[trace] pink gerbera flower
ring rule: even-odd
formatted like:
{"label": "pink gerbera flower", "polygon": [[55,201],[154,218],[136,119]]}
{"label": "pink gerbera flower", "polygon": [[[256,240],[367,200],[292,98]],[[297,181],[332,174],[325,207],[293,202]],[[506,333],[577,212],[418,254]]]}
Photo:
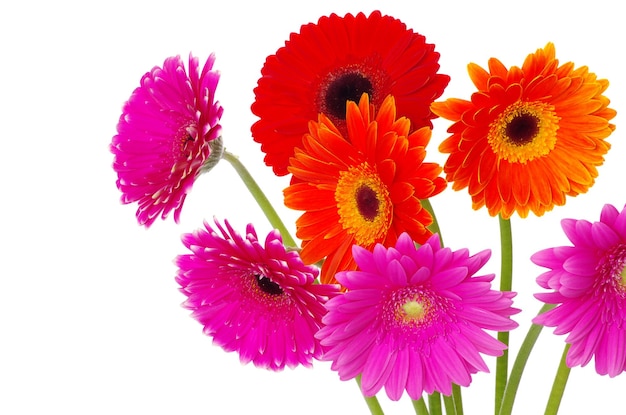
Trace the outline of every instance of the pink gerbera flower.
{"label": "pink gerbera flower", "polygon": [[499,356],[506,347],[484,330],[508,331],[518,326],[509,317],[519,311],[511,307],[514,293],[491,290],[491,283],[495,275],[473,276],[489,259],[490,251],[486,250],[470,257],[467,249],[456,251],[441,247],[436,234],[418,249],[407,233],[402,233],[394,247],[386,248],[379,243],[371,252],[359,246],[354,247],[354,256],[360,270],[339,272],[336,278],[349,291],[330,300],[326,305],[328,312],[323,319],[324,326],[317,335],[325,349],[323,360],[333,361],[332,369],[337,370],[342,381],[360,375],[363,394],[373,397],[384,385],[388,398],[398,401],[405,390],[412,399],[420,399],[424,391],[429,394],[437,391],[449,396],[453,384],[468,386],[471,381],[471,374],[488,369],[480,354]]}
{"label": "pink gerbera flower", "polygon": [[324,305],[328,298],[338,293],[338,286],[313,283],[319,272],[316,267],[304,265],[296,251],[287,251],[278,232],[273,230],[267,237],[264,244],[258,240],[254,227],[248,224],[244,238],[232,229],[227,221],[223,227],[216,220],[217,232],[205,222],[205,228],[183,236],[183,242],[193,253],[179,256],[176,261],[179,270],[176,279],[187,299],[183,306],[193,311],[192,316],[204,326],[204,332],[213,338],[214,342],[225,350],[238,352],[243,363],[253,362],[257,366],[273,370],[282,370],[285,366],[294,367],[298,365],[311,366],[312,358],[320,358],[321,348],[319,342],[314,336],[321,326],[322,317],[325,313]]}
{"label": "pink gerbera flower", "polygon": [[540,300],[549,304],[557,304],[555,308],[536,317],[534,323],[556,328],[555,335],[568,334],[565,341],[571,345],[566,357],[566,363],[569,367],[586,366],[595,355],[595,369],[599,374],[614,377],[626,370],[626,207],[620,212],[611,205],[606,204],[602,210],[599,222],[591,223],[585,220],[563,219],[562,228],[573,245],[546,249],[538,252],[531,257],[533,263],[551,269],[538,276],[537,281],[540,286],[554,291],[535,295]]}
{"label": "pink gerbera flower", "polygon": [[139,223],[148,227],[153,223],[159,214],[164,218],[174,209],[174,219],[178,223],[183,203],[195,180],[211,153],[211,142],[220,136],[221,128],[218,123],[224,110],[215,99],[215,92],[219,78],[219,72],[211,70],[216,57],[210,55],[200,73],[198,59],[189,55],[189,75],[180,56],[166,58],[163,67],[155,67],[143,76],[140,83],[124,106],[110,148],[115,156],[113,167],[118,176],[117,185],[122,193],[121,202],[126,203],[138,202],[137,218]]}

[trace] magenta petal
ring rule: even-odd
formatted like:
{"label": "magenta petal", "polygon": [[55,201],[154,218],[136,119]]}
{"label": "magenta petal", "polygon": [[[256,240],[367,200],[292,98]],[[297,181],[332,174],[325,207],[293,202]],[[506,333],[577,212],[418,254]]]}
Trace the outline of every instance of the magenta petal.
{"label": "magenta petal", "polygon": [[217,232],[207,223],[204,228],[183,236],[183,242],[193,253],[177,257],[175,262],[179,269],[176,279],[187,298],[184,306],[192,311],[192,316],[204,326],[204,332],[213,338],[214,342],[225,350],[238,352],[241,362],[272,370],[278,370],[299,365],[310,366],[312,359],[321,359],[322,347],[315,335],[322,326],[322,319],[326,312],[324,305],[331,297],[339,298],[338,287],[313,283],[318,270],[302,263],[292,250],[288,252],[282,244],[278,233],[270,232],[263,245],[259,240],[253,227],[249,224],[245,237],[235,232],[228,222],[223,225],[216,221]]}
{"label": "magenta petal", "polygon": [[487,250],[472,258],[466,249],[455,251],[441,248],[436,237],[418,248],[407,244],[406,239],[401,237],[396,247],[377,245],[369,256],[361,249],[356,256],[358,270],[338,274],[338,280],[352,283],[346,293],[327,302],[328,313],[323,318],[324,327],[317,334],[326,350],[323,359],[332,361],[332,369],[337,371],[341,379],[348,379],[361,374],[363,391],[368,396],[375,394],[384,386],[389,399],[396,400],[406,391],[412,399],[420,399],[423,393],[437,391],[450,394],[452,383],[469,384],[473,373],[488,369],[480,357],[481,353],[497,357],[505,346],[485,330],[509,331],[518,325],[509,318],[519,310],[511,307],[514,293],[502,293],[491,289],[492,275],[473,276],[491,255]]}

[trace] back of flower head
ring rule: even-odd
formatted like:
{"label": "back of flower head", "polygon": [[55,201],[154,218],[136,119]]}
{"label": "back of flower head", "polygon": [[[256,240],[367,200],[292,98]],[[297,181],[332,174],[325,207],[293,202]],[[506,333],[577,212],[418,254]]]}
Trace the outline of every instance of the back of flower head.
{"label": "back of flower head", "polygon": [[221,127],[219,123],[224,109],[214,97],[220,74],[212,68],[216,57],[211,53],[200,71],[198,59],[189,54],[188,73],[180,56],[166,58],[162,67],[156,66],[142,76],[140,83],[124,105],[110,149],[114,156],[113,167],[118,176],[117,187],[122,192],[121,201],[125,204],[137,202],[138,208],[136,214],[139,224],[150,227],[160,214],[164,220],[173,210],[174,220],[178,223],[184,201],[199,174],[204,171],[206,163],[216,158],[211,154],[221,152]]}

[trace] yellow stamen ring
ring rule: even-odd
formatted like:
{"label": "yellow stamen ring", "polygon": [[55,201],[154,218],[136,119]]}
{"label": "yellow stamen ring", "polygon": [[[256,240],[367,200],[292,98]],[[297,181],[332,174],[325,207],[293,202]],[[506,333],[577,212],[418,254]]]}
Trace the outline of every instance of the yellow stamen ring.
{"label": "yellow stamen ring", "polygon": [[528,102],[518,101],[506,108],[490,126],[488,136],[488,141],[492,149],[500,158],[512,163],[524,163],[546,155],[555,148],[556,141],[556,133],[559,127],[558,123],[560,119],[554,111],[554,107],[544,102]]}

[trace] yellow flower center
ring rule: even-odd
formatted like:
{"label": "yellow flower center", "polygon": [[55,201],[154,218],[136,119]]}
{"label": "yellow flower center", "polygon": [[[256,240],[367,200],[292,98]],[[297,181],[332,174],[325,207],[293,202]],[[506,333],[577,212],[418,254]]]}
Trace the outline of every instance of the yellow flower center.
{"label": "yellow flower center", "polygon": [[556,141],[556,133],[559,127],[558,123],[560,118],[555,114],[553,106],[542,102],[526,102],[518,101],[505,109],[490,126],[488,137],[488,141],[492,149],[500,158],[512,163],[525,163],[539,157],[545,156],[554,149]]}
{"label": "yellow flower center", "polygon": [[366,162],[358,166],[352,166],[346,171],[341,172],[335,192],[335,198],[342,227],[355,237],[356,243],[363,246],[375,243],[383,239],[390,227],[392,215],[392,205],[388,190],[376,172]]}
{"label": "yellow flower center", "polygon": [[626,288],[626,266],[624,266],[620,274],[621,278],[621,286]]}
{"label": "yellow flower center", "polygon": [[402,305],[402,310],[404,314],[403,316],[403,320],[408,321],[418,321],[424,316],[425,312],[424,306],[416,300],[410,300]]}

